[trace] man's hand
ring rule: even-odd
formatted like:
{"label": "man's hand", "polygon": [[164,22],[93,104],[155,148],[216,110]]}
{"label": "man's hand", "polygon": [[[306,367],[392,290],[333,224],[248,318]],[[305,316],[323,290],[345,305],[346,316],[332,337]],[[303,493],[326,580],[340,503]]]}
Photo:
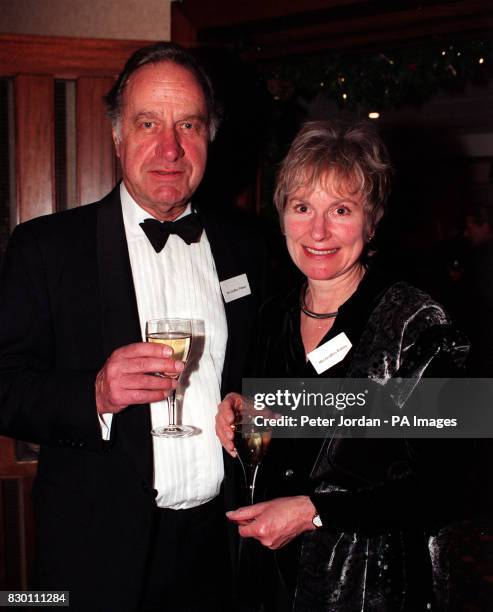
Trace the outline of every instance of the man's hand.
{"label": "man's hand", "polygon": [[218,407],[218,411],[216,415],[216,433],[223,447],[232,457],[236,457],[237,453],[234,446],[234,422],[238,420],[238,417],[241,413],[245,398],[241,395],[237,393],[228,393]]}
{"label": "man's hand", "polygon": [[161,401],[167,397],[171,389],[176,388],[177,381],[168,377],[154,376],[155,372],[179,375],[184,368],[183,362],[170,358],[173,352],[171,348],[165,345],[154,343],[136,343],[116,349],[110,356],[101,370],[97,374],[95,387],[96,393],[96,406],[99,414],[110,413],[118,413],[131,404],[142,404]]}
{"label": "man's hand", "polygon": [[305,531],[311,531],[316,529],[311,520],[316,513],[315,507],[308,496],[298,496],[280,498],[237,509],[226,513],[227,518],[239,525],[239,532],[242,537],[254,537],[263,545],[274,550],[280,548]]}

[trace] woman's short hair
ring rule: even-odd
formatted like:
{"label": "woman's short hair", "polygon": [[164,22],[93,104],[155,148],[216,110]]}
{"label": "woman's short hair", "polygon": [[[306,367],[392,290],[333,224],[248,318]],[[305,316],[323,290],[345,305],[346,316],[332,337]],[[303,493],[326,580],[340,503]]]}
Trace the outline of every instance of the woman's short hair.
{"label": "woman's short hair", "polygon": [[353,195],[357,193],[363,196],[366,217],[367,233],[372,234],[384,213],[387,199],[390,189],[390,179],[391,167],[386,147],[372,125],[367,122],[346,124],[332,119],[306,122],[295,137],[285,158],[279,168],[274,198],[274,202],[280,216],[282,226],[283,213],[290,196],[300,187],[314,188],[320,182],[330,180],[331,188],[342,195]]}
{"label": "woman's short hair", "polygon": [[170,62],[181,66],[189,71],[194,76],[202,90],[205,99],[208,115],[208,123],[209,141],[213,140],[220,122],[221,110],[215,96],[214,90],[209,76],[202,64],[188,51],[176,43],[168,42],[159,42],[138,49],[127,61],[122,71],[105,98],[107,114],[111,120],[114,128],[118,129],[122,114],[123,94],[126,84],[130,76],[140,68],[148,64],[156,64],[164,62]]}

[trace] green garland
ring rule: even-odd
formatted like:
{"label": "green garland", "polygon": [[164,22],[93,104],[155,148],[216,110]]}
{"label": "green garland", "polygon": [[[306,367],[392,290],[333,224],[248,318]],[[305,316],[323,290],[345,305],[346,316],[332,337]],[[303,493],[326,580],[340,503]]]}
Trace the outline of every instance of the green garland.
{"label": "green garland", "polygon": [[464,41],[459,43],[441,42],[425,45],[417,43],[415,46],[360,54],[354,52],[340,53],[329,53],[308,57],[295,57],[259,65],[259,72],[273,98],[280,102],[285,102],[297,94],[307,99],[324,92],[342,108],[378,111],[395,108],[405,105],[421,105],[440,90],[462,91],[468,81],[486,83],[492,73],[492,40],[475,41]]}

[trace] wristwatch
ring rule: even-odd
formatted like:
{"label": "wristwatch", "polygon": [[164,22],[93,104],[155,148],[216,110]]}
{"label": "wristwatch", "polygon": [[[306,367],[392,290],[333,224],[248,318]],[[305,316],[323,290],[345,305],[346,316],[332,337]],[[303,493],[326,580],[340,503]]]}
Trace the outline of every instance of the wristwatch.
{"label": "wristwatch", "polygon": [[323,525],[320,515],[317,513],[315,513],[312,519],[312,521],[313,525],[317,528],[321,528]]}

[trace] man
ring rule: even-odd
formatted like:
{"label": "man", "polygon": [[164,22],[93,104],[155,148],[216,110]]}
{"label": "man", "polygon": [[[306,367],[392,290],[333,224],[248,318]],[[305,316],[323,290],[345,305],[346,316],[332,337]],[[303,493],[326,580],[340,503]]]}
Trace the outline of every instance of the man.
{"label": "man", "polygon": [[[115,145],[123,171],[123,182],[98,203],[24,223],[15,230],[9,245],[0,284],[0,433],[41,444],[33,501],[38,526],[37,587],[70,590],[70,610],[83,612],[178,611],[221,610],[227,572],[224,506],[220,489],[224,473],[220,444],[214,435],[214,417],[221,394],[239,386],[258,293],[259,253],[248,230],[209,214],[192,212],[191,198],[204,177],[208,145],[218,124],[213,92],[207,75],[191,55],[172,43],[161,43],[138,50],[130,59],[107,97]],[[175,383],[168,377],[152,376],[152,372],[178,373],[184,369],[166,346],[142,343],[146,319],[166,317],[194,318],[196,330],[203,330],[197,343],[202,355],[186,378],[182,421],[197,426],[197,435],[179,439],[152,439],[151,428],[162,419],[163,402]]]}

